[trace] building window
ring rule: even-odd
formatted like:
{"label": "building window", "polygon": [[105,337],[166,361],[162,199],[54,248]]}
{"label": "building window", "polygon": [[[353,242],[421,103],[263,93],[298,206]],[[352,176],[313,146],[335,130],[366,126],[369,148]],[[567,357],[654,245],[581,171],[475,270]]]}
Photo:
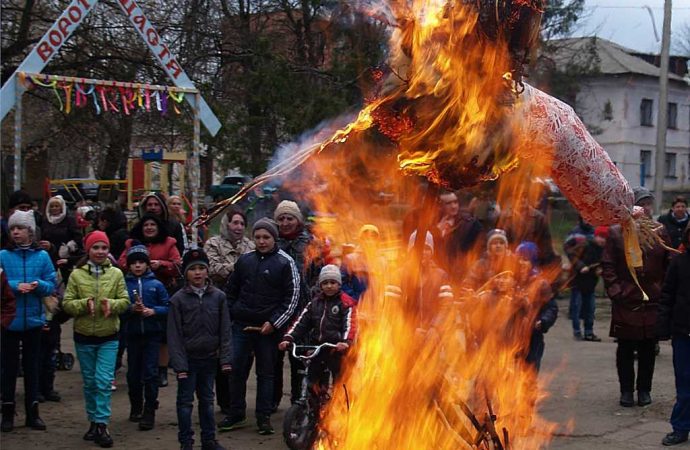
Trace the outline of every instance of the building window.
{"label": "building window", "polygon": [[676,153],[665,153],[665,178],[676,178]]}
{"label": "building window", "polygon": [[667,128],[672,129],[677,129],[677,113],[678,109],[677,107],[677,103],[668,103],[668,109]]}
{"label": "building window", "polygon": [[645,186],[645,178],[651,178],[652,174],[652,151],[646,150],[640,150],[640,167],[641,165],[640,174],[640,179],[641,177],[640,185]]}
{"label": "building window", "polygon": [[653,100],[649,99],[642,99],[640,107],[640,126],[653,126],[652,118],[653,116]]}
{"label": "building window", "polygon": [[613,120],[613,110],[612,105],[610,100],[607,100],[607,101],[604,106],[603,113],[603,119],[608,121]]}

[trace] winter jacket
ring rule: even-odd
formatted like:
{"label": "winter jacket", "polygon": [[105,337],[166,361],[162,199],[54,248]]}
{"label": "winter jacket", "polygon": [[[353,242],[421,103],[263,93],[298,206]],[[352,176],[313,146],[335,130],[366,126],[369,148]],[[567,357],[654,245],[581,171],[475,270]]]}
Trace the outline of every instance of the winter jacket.
{"label": "winter jacket", "polygon": [[0,321],[2,328],[7,329],[15,317],[16,311],[16,301],[14,293],[10,287],[4,270],[0,267]]}
{"label": "winter jacket", "polygon": [[[438,323],[442,318],[443,313],[447,311],[450,307],[454,296],[447,273],[432,261],[422,267],[419,279],[415,276],[413,280],[408,277],[404,277],[404,273],[415,273],[412,271],[419,270],[414,263],[406,265],[403,269],[403,280],[408,282],[413,281],[416,285],[417,281],[421,281],[418,286],[412,286],[403,284],[402,291],[406,293],[412,299],[414,299],[414,311],[416,315],[416,323],[418,327],[426,329]],[[412,292],[416,287],[417,293]]]}
{"label": "winter jacket", "polygon": [[[45,321],[42,298],[52,294],[55,290],[57,281],[55,269],[48,253],[33,244],[28,248],[21,248],[14,246],[5,250],[0,251],[0,266],[3,270],[16,299],[16,314],[8,329],[12,331],[22,331],[42,327]],[[30,293],[20,294],[17,286],[21,283],[30,283],[38,280],[38,287]]]}
{"label": "winter jacket", "polygon": [[307,250],[313,239],[313,238],[308,231],[303,229],[294,239],[289,239],[281,236],[277,241],[278,247],[282,250],[294,260],[298,271],[301,277],[304,277],[306,269],[305,265],[306,263],[306,256]]}
{"label": "winter jacket", "polygon": [[[169,301],[169,297],[164,285],[157,279],[150,269],[140,277],[128,273],[125,277],[129,297],[131,304],[123,316],[124,321],[123,330],[127,335],[144,335],[160,333],[164,332],[163,321],[168,313]],[[136,291],[145,307],[153,309],[155,312],[154,316],[144,317],[134,312],[133,307],[136,302],[136,296],[133,291]]]}
{"label": "winter jacket", "polygon": [[667,339],[675,335],[690,335],[690,250],[686,250],[683,254],[676,255],[672,260],[668,269],[662,290],[657,321],[657,337],[660,339]]}
{"label": "winter jacket", "polygon": [[218,286],[224,286],[233,270],[236,262],[242,254],[243,254],[255,249],[255,243],[245,236],[236,246],[231,242],[227,228],[228,220],[227,215],[224,215],[220,225],[220,236],[211,237],[204,245],[204,249],[209,259],[209,275],[213,282]]}
{"label": "winter jacket", "polygon": [[[100,266],[95,266],[90,261],[75,269],[70,276],[64,297],[63,304],[64,311],[74,317],[74,335],[77,342],[86,337],[103,338],[107,340],[117,339],[117,334],[120,324],[119,315],[127,311],[130,302],[124,277],[121,270],[111,264],[108,259]],[[109,317],[105,318],[100,301],[105,298],[109,299],[111,313]],[[92,317],[88,311],[87,302],[90,297],[94,298],[95,308],[95,313]]]}
{"label": "winter jacket", "polygon": [[231,325],[226,296],[222,291],[209,284],[204,288],[198,291],[187,285],[176,293],[170,300],[167,336],[170,359],[170,366],[177,372],[187,372],[189,368],[188,363],[189,359],[199,359],[218,358],[221,365],[230,364],[232,351],[231,338]]}
{"label": "winter jacket", "polygon": [[115,216],[113,223],[109,222],[108,227],[104,230],[110,241],[110,252],[114,257],[118,258],[122,253],[125,248],[126,242],[129,237],[129,233],[127,230],[127,220],[125,216],[122,212],[118,212]]}
{"label": "winter jacket", "polygon": [[[649,301],[644,301],[642,291],[635,283],[627,267],[624,250],[622,231],[620,226],[614,225],[610,229],[602,260],[602,277],[604,281],[607,293],[612,302],[612,314],[610,332],[611,337],[634,340],[654,339],[658,305],[661,295],[661,290],[670,256],[670,252],[657,243],[652,249],[643,249],[643,267],[637,270],[637,277],[642,288],[649,297]],[[661,232],[662,238],[668,244],[668,238],[663,228]]]}
{"label": "winter jacket", "polygon": [[548,222],[544,215],[539,211],[530,207],[526,213],[515,211],[508,211],[502,215],[498,222],[499,228],[503,228],[506,232],[509,242],[512,246],[516,246],[522,242],[527,241],[536,243],[539,250],[538,261],[538,267],[542,268],[556,264],[560,267],[560,258],[555,254],[552,239]]}
{"label": "winter jacket", "polygon": [[[566,251],[567,256],[570,260],[572,266],[571,271],[571,287],[575,288],[584,293],[592,293],[595,289],[599,279],[595,269],[600,266],[604,248],[595,243],[593,239],[587,239],[580,248],[576,249],[572,252]],[[586,273],[581,273],[581,270],[587,266],[591,269]]]}
{"label": "winter jacket", "polygon": [[455,274],[459,275],[465,272],[467,268],[466,264],[467,258],[464,256],[473,251],[485,241],[483,228],[478,219],[466,211],[460,211],[455,220],[454,226],[444,237],[437,227],[433,227],[431,231],[433,235],[435,246],[435,256],[439,266],[449,274]]}
{"label": "winter jacket", "polygon": [[293,317],[296,311],[300,296],[300,275],[292,258],[276,246],[273,250],[266,254],[262,254],[255,250],[239,257],[227,286],[228,300],[232,321],[243,325],[260,326],[268,320],[277,330],[286,326]]}
{"label": "winter jacket", "polygon": [[83,257],[84,253],[82,242],[83,239],[81,231],[77,225],[76,220],[70,216],[65,216],[63,220],[55,224],[49,222],[45,215],[41,224],[42,234],[42,240],[50,241],[51,247],[48,251],[54,264],[61,258],[60,254],[60,247],[67,244],[73,240],[76,251],[70,253],[69,257],[65,258],[69,260],[69,266],[72,267]]}
{"label": "winter jacket", "polygon": [[663,224],[669,236],[672,247],[677,249],[681,244],[683,232],[690,222],[690,214],[686,213],[685,217],[679,220],[674,217],[672,210],[668,213],[660,216],[658,220],[661,224]]}
{"label": "winter jacket", "polygon": [[290,341],[305,341],[316,344],[329,343],[336,344],[342,342],[351,345],[355,339],[357,327],[355,301],[342,291],[331,297],[326,296],[322,293],[308,303],[294,322],[289,328],[283,339]]}
{"label": "winter jacket", "polygon": [[[168,289],[175,285],[176,281],[181,275],[179,268],[181,261],[180,254],[176,246],[175,239],[167,237],[164,242],[158,243],[145,243],[149,253],[150,261],[159,260],[161,264],[159,268],[153,272],[155,275]],[[127,268],[127,252],[132,245],[133,239],[128,239],[125,244],[125,248],[119,257],[118,261],[118,265],[123,268]]]}

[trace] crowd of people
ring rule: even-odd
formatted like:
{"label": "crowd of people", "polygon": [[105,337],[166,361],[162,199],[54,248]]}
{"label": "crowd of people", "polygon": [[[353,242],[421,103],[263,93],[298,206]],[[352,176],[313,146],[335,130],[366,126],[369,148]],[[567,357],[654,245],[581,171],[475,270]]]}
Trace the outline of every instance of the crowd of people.
{"label": "crowd of people", "polygon": [[[125,353],[131,421],[144,431],[154,429],[160,387],[167,387],[169,368],[176,375],[178,439],[182,449],[193,447],[192,410],[196,392],[202,449],[223,449],[215,434],[248,425],[246,393],[251,367],[255,366],[257,393],[254,411],[258,434],[274,434],[271,419],[288,389],[291,403],[300,399],[304,365],[289,355],[290,387],[283,387],[284,357],[294,343],[332,343],[335,348],[310,365],[309,384],[316,386],[340,375],[343,358],[356,343],[358,308],[370,298],[393,298],[413,292],[412,313],[420,330],[439,328],[453,305],[464,303],[473,338],[479,343],[495,338],[521,340],[517,356],[537,372],[545,349],[544,335],[557,320],[558,308],[555,300],[561,290],[570,287],[569,316],[576,341],[602,341],[594,332],[595,289],[601,277],[612,305],[611,336],[617,340],[616,360],[621,391],[620,406],[649,405],[658,339],[673,339],[677,397],[665,446],[686,441],[690,430],[690,219],[685,198],[678,197],[654,229],[657,237],[643,246],[643,267],[634,272],[628,269],[621,226],[593,227],[582,219],[564,240],[562,259],[552,240],[547,215],[522,198],[507,206],[481,195],[463,204],[456,192],[441,193],[430,225],[422,225],[417,208],[409,212],[396,239],[406,243],[407,254],[396,271],[382,250],[384,237],[376,224],[362,224],[356,245],[344,244],[338,253],[330,236],[321,236],[311,228],[305,206],[272,193],[270,204],[242,209],[232,207],[221,216],[219,233],[195,247],[189,238],[191,214],[183,212],[181,197],[151,193],[140,198],[137,221],[129,228],[125,215],[116,207],[103,208],[87,225],[75,220],[61,196],[49,198],[43,215],[32,209],[32,199],[23,190],[12,193],[3,231],[0,267],[2,278],[2,433],[14,429],[16,383],[19,372],[23,375],[26,426],[41,431],[48,427],[39,414],[39,403],[62,401],[54,385],[61,326],[73,319],[75,348],[81,372],[87,422],[83,439],[107,448],[114,444],[110,431],[111,397]],[[652,193],[637,187],[634,200],[652,222]],[[224,419],[215,423],[214,395]],[[505,323],[496,327],[498,309]],[[487,334],[492,328],[501,336]]]}

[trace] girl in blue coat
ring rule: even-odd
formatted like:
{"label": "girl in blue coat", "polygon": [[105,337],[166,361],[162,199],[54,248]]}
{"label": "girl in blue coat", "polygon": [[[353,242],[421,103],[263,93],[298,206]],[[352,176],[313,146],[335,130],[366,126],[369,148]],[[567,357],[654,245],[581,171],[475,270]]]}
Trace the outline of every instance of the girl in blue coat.
{"label": "girl in blue coat", "polygon": [[124,330],[127,342],[128,356],[128,366],[127,379],[131,407],[129,421],[138,422],[140,430],[150,430],[154,428],[159,384],[158,373],[158,357],[164,331],[163,320],[167,319],[169,299],[165,286],[153,274],[149,267],[150,260],[147,247],[139,242],[129,248],[127,252],[127,269],[126,282],[131,304],[126,314]]}
{"label": "girl in blue coat", "polygon": [[26,426],[38,430],[45,430],[46,426],[39,416],[38,405],[39,377],[39,358],[41,331],[45,320],[42,299],[53,293],[56,285],[56,273],[48,253],[40,249],[35,242],[35,233],[36,227],[33,211],[22,211],[16,210],[9,219],[8,226],[12,243],[8,249],[0,251],[0,267],[5,273],[10,286],[16,298],[16,316],[7,329],[2,328],[0,363],[2,367],[0,380],[2,403],[2,420],[0,428],[3,432],[13,431],[15,408],[15,393],[19,359],[19,351],[21,343],[24,378],[26,418]]}

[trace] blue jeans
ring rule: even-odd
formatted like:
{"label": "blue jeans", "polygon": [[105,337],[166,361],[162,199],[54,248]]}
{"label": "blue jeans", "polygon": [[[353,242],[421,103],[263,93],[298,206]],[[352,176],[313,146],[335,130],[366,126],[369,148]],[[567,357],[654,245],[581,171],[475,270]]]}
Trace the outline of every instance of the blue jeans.
{"label": "blue jeans", "polygon": [[20,341],[22,356],[21,361],[23,366],[24,376],[25,405],[28,409],[33,403],[38,401],[39,385],[40,347],[42,327],[21,331],[10,331],[3,328],[1,331],[0,376],[2,403],[15,403],[16,382],[20,358]]}
{"label": "blue jeans", "polygon": [[188,366],[189,370],[187,378],[178,381],[177,399],[176,403],[178,422],[178,440],[180,444],[193,443],[192,416],[194,397],[195,391],[199,402],[199,418],[202,442],[215,440],[214,399],[213,389],[218,361],[217,357],[207,359],[188,359]]}
{"label": "blue jeans", "polygon": [[161,335],[133,335],[127,336],[126,340],[128,359],[127,381],[130,399],[135,399],[141,402],[142,394],[147,406],[155,407],[158,398],[159,384],[158,369],[159,351],[161,343]]}
{"label": "blue jeans", "polygon": [[584,293],[576,288],[571,288],[570,311],[573,329],[573,334],[581,334],[580,320],[584,320],[584,332],[585,336],[593,335],[593,330],[595,307],[595,296],[594,292],[588,293]]}
{"label": "blue jeans", "polygon": [[257,381],[256,412],[256,417],[269,417],[272,411],[274,399],[273,399],[275,368],[278,357],[278,346],[280,335],[278,331],[266,336],[256,332],[245,332],[242,325],[233,324],[232,329],[233,348],[232,363],[233,369],[230,375],[230,391],[232,395],[230,405],[230,416],[235,417],[246,417],[246,385],[250,370],[251,359],[249,355],[253,352],[255,356]]}
{"label": "blue jeans", "polygon": [[675,377],[676,392],[677,398],[672,413],[670,421],[674,431],[690,432],[690,336],[674,336],[672,341],[673,351],[673,361]]}
{"label": "blue jeans", "polygon": [[74,343],[81,370],[86,411],[89,422],[108,424],[111,416],[111,390],[118,347],[118,340],[114,340],[99,344],[88,344]]}

